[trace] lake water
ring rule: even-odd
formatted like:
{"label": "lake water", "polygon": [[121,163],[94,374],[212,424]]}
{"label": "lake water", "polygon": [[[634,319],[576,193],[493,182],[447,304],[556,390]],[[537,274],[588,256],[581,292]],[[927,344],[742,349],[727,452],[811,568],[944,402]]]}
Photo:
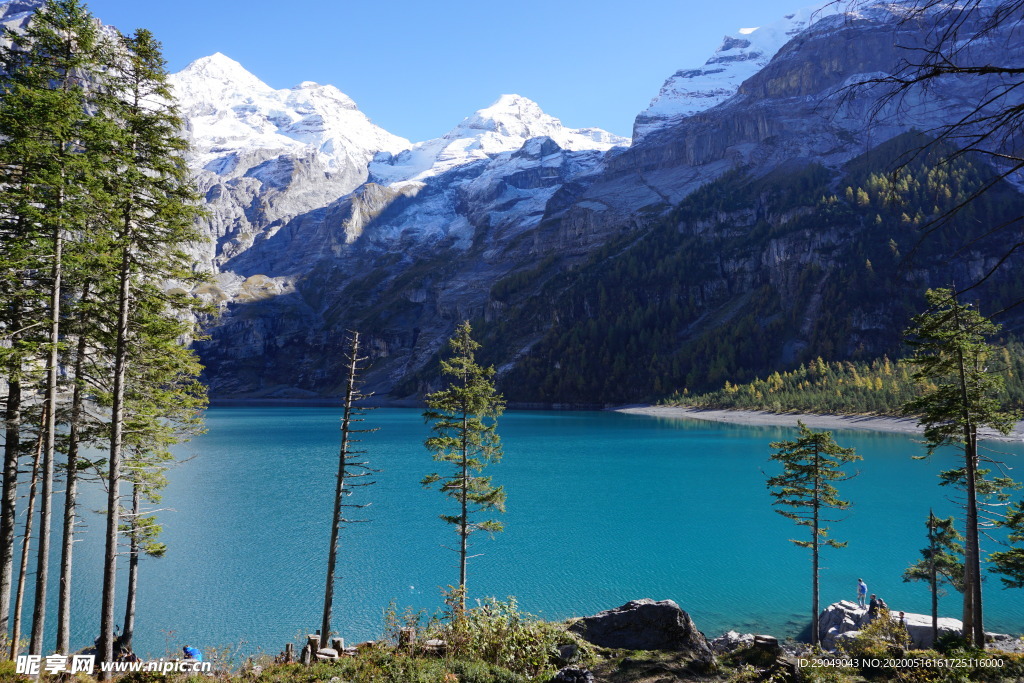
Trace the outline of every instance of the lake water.
{"label": "lake water", "polygon": [[[710,638],[728,629],[794,635],[808,622],[810,555],[787,540],[806,537],[806,531],[774,513],[764,480],[778,468],[768,460],[769,442],[794,436],[788,428],[754,428],[611,413],[511,411],[499,423],[506,458],[488,471],[508,492],[507,530],[493,538],[476,534],[468,580],[470,598],[516,595],[523,610],[551,619],[589,614],[642,597],[676,600]],[[319,627],[338,443],[338,409],[307,407],[211,408],[207,418],[209,432],[181,449],[182,457],[195,456],[173,469],[162,506],[167,556],[142,561],[136,650],[154,656],[177,651],[184,642],[204,648],[234,646],[276,654],[288,642]],[[452,509],[438,491],[421,489],[420,478],[437,468],[421,444],[428,431],[417,410],[381,409],[369,412],[366,425],[381,428],[362,441],[379,472],[376,485],[358,491],[351,501],[373,503],[363,514],[371,523],[350,526],[342,532],[334,624],[349,643],[380,636],[383,609],[390,602],[433,611],[441,605],[440,588],[457,581],[456,533],[437,516]],[[924,463],[910,458],[924,450],[907,436],[839,430],[835,438],[864,456],[857,479],[841,484],[841,494],[855,504],[833,528],[833,537],[849,541],[849,548],[824,551],[821,576],[821,604],[854,597],[859,576],[894,609],[928,612],[928,586],[902,583],[900,574],[926,544],[924,522],[931,505],[942,515],[954,511],[935,475],[956,462],[953,452]],[[102,517],[85,511],[88,528],[77,548],[74,647],[88,645],[98,630]],[[987,582],[986,626],[991,630],[1024,632],[1024,591],[1004,591],[995,576]],[[958,594],[944,598],[943,614],[959,616]],[[87,494],[87,510],[103,506],[100,490]],[[997,445],[1020,461],[1021,445]]]}

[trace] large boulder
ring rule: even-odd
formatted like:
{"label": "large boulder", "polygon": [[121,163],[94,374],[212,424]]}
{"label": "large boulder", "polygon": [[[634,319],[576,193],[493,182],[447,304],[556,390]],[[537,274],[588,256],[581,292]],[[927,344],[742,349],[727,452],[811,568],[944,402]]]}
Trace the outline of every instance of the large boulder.
{"label": "large boulder", "polygon": [[[905,613],[907,629],[913,646],[918,649],[931,648],[934,642],[931,615]],[[950,633],[962,633],[962,622],[956,618],[940,617],[938,621],[938,633],[940,637]],[[898,610],[892,617],[898,618]]]}
{"label": "large boulder", "polygon": [[822,647],[827,650],[831,650],[835,648],[840,635],[850,632],[858,631],[862,624],[866,624],[867,608],[861,608],[855,603],[843,600],[832,604],[825,608],[818,617],[818,624]]}
{"label": "large boulder", "polygon": [[570,627],[572,631],[591,643],[601,647],[638,650],[658,650],[684,652],[697,656],[710,657],[712,653],[704,634],[699,631],[688,614],[672,600],[656,601],[649,599],[642,599],[628,602],[623,606],[580,619]]}
{"label": "large boulder", "polygon": [[[845,638],[855,637],[870,622],[867,609],[859,606],[852,602],[844,600],[834,603],[821,612],[818,621],[822,647],[830,651]],[[932,616],[913,613],[905,613],[906,623],[912,646],[919,649],[929,648],[933,645]],[[938,624],[940,637],[948,633],[960,633],[962,629],[962,621],[953,618],[939,617]],[[898,610],[890,612],[891,618],[897,619],[899,614]]]}

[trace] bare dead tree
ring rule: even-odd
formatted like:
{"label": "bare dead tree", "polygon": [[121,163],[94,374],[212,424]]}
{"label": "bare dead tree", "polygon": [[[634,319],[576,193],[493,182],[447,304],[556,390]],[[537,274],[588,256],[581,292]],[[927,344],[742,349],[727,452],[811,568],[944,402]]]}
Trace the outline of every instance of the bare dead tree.
{"label": "bare dead tree", "polygon": [[331,529],[321,630],[322,642],[327,642],[331,632],[331,620],[340,530],[343,525],[362,522],[367,520],[347,519],[344,514],[345,508],[365,509],[370,503],[344,503],[344,499],[352,494],[354,488],[371,485],[376,482],[362,479],[376,473],[361,456],[367,451],[353,449],[353,445],[359,441],[352,435],[373,432],[378,429],[358,429],[354,426],[363,420],[361,416],[367,408],[358,404],[373,394],[363,394],[360,390],[359,374],[367,357],[359,356],[360,336],[357,331],[351,331],[346,359],[347,372],[341,429],[341,437]]}

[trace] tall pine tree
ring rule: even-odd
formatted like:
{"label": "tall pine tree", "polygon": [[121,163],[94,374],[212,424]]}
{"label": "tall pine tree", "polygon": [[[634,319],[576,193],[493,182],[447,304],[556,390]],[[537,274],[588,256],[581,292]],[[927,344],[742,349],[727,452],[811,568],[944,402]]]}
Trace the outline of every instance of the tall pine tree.
{"label": "tall pine tree", "polygon": [[828,431],[815,432],[799,421],[799,436],[796,440],[770,443],[770,447],[776,451],[770,458],[783,465],[783,473],[768,479],[767,484],[772,491],[777,512],[799,525],[810,528],[810,540],[790,539],[799,547],[810,548],[812,555],[812,600],[811,643],[817,647],[820,643],[818,620],[819,611],[819,571],[821,545],[836,548],[845,547],[846,543],[837,541],[828,537],[829,528],[824,525],[838,520],[827,517],[830,511],[848,510],[850,503],[839,498],[833,483],[853,478],[840,469],[846,464],[863,459],[852,449],[838,446]]}
{"label": "tall pine tree", "polygon": [[452,357],[441,361],[442,373],[448,377],[448,386],[425,397],[427,409],[423,414],[433,433],[424,443],[436,462],[447,463],[450,467],[446,474],[432,473],[421,481],[426,488],[439,483],[439,490],[458,504],[455,514],[441,515],[441,519],[454,526],[459,539],[459,562],[458,609],[465,613],[469,537],[477,531],[498,532],[504,528],[501,522],[493,519],[479,520],[480,514],[492,511],[504,512],[506,495],[503,487],[492,485],[491,477],[480,474],[487,465],[500,461],[503,452],[496,429],[497,419],[504,411],[504,400],[497,392],[493,380],[495,372],[493,367],[482,367],[475,361],[475,355],[480,346],[472,337],[469,322],[462,322],[449,342]]}
{"label": "tall pine tree", "polygon": [[[183,155],[188,145],[179,135],[182,123],[173,101],[159,44],[148,31],[141,30],[121,43],[113,82],[111,108],[120,129],[110,148],[110,162],[117,170],[107,189],[112,199],[111,229],[118,271],[111,297],[117,309],[110,335],[112,354],[109,400],[111,416],[107,484],[108,497],[100,628],[100,657],[114,659],[115,593],[121,505],[120,500],[126,424],[129,418],[127,394],[133,356],[131,352],[133,338],[159,346],[174,345],[182,331],[173,327],[157,336],[144,328],[165,321],[173,322],[199,305],[179,287],[169,291],[160,287],[169,283],[195,284],[203,279],[193,271],[187,248],[201,240],[195,221],[202,213]],[[164,410],[174,410],[173,404],[163,404]]]}
{"label": "tall pine tree", "polygon": [[[45,269],[29,269],[33,282],[22,290],[46,297],[45,315],[34,321],[47,331],[42,359],[45,372],[44,392],[47,418],[41,464],[40,516],[31,653],[42,653],[49,568],[60,345],[64,280],[74,266],[74,254],[64,252],[67,241],[76,234],[84,234],[104,205],[102,178],[109,168],[102,161],[102,139],[110,132],[104,117],[93,115],[103,80],[103,42],[87,10],[76,0],[48,0],[21,34],[11,34],[11,44],[2,54],[6,72],[0,85],[0,182],[6,187],[0,202],[0,215],[7,224],[20,227],[18,249],[25,258],[46,261]],[[0,625],[6,626],[10,584],[10,509],[0,510]],[[14,482],[7,480],[4,502],[13,494]]]}
{"label": "tall pine tree", "polygon": [[919,425],[923,426],[928,456],[944,445],[954,445],[963,451],[964,466],[950,473],[965,490],[963,623],[965,639],[977,645],[984,645],[983,609],[979,533],[979,484],[984,487],[978,447],[978,428],[986,426],[1005,434],[1011,430],[1018,416],[1003,409],[997,398],[1004,382],[994,362],[996,354],[986,340],[998,331],[998,327],[971,306],[962,304],[951,289],[938,289],[925,292],[929,309],[914,318],[906,337],[915,354],[908,360],[917,368],[913,377],[929,388],[923,395],[907,403],[903,409],[909,414],[918,415]]}
{"label": "tall pine tree", "polygon": [[906,569],[903,574],[903,581],[926,581],[930,586],[933,642],[938,639],[938,602],[942,584],[949,585],[962,592],[964,574],[962,536],[956,531],[953,517],[939,518],[930,510],[927,522],[929,545],[921,550],[922,559]]}

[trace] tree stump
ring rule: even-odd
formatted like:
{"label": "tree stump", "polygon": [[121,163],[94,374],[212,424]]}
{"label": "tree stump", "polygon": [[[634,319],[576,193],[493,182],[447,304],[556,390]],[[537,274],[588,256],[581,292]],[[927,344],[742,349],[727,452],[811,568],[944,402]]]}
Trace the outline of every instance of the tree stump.
{"label": "tree stump", "polygon": [[406,627],[400,629],[398,636],[398,644],[399,648],[404,649],[410,648],[416,642],[416,628]]}

